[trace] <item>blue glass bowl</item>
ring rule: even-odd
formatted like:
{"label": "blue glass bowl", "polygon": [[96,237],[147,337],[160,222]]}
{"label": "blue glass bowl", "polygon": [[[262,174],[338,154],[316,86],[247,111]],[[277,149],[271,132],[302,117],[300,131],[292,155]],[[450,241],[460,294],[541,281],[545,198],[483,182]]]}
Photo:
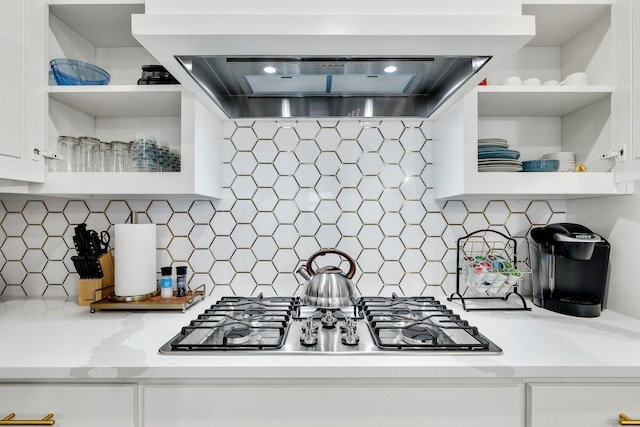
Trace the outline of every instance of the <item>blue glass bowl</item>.
{"label": "blue glass bowl", "polygon": [[58,85],[107,85],[110,81],[110,77],[109,73],[101,68],[89,63],[71,59],[55,59],[50,62],[51,67],[55,80]]}
{"label": "blue glass bowl", "polygon": [[538,160],[522,161],[523,172],[554,172],[558,170],[559,164],[559,160],[551,159],[542,159]]}

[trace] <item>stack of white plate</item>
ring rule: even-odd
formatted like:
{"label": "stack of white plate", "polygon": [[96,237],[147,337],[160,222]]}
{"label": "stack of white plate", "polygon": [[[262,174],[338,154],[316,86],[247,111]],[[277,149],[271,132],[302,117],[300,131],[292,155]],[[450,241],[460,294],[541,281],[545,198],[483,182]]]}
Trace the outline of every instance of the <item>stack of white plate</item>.
{"label": "stack of white plate", "polygon": [[505,159],[488,159],[484,160],[478,160],[478,172],[521,172],[523,169],[521,161],[517,160]]}
{"label": "stack of white plate", "polygon": [[545,159],[554,159],[559,161],[558,172],[573,172],[575,169],[575,154],[572,152],[558,152],[552,153],[545,154],[540,158]]}
{"label": "stack of white plate", "polygon": [[518,172],[522,171],[522,163],[518,160],[520,156],[520,152],[516,150],[510,150],[507,140],[500,138],[484,138],[478,140],[478,172]]}
{"label": "stack of white plate", "polygon": [[508,144],[507,140],[500,138],[480,138],[482,139],[478,139],[478,147],[481,148],[508,148]]}

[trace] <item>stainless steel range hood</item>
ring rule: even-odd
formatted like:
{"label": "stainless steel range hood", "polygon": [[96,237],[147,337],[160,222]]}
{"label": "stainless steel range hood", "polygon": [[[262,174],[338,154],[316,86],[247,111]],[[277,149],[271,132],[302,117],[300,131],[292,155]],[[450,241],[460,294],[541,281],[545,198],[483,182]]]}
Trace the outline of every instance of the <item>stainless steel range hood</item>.
{"label": "stainless steel range hood", "polygon": [[203,90],[211,96],[230,118],[252,117],[317,117],[354,116],[358,117],[405,116],[428,117],[458,88],[473,76],[490,58],[484,57],[363,58],[359,57],[338,58],[328,57],[263,57],[179,56],[175,57]]}
{"label": "stainless steel range hood", "polygon": [[520,15],[520,3],[515,0],[452,0],[448,2],[429,0],[401,0],[373,5],[361,0],[340,1],[328,0],[320,4],[298,3],[288,0],[228,2],[211,2],[207,0],[188,0],[180,2],[165,0],[146,0],[146,14],[132,16],[132,33],[184,86],[195,92],[199,99],[225,118],[324,117],[431,117],[479,83],[501,59],[522,47],[535,33],[534,18]]}

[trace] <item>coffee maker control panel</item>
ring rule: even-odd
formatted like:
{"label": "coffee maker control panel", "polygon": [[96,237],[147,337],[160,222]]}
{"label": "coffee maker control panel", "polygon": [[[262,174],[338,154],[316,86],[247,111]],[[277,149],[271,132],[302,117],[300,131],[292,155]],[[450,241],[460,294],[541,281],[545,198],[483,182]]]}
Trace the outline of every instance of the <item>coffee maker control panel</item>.
{"label": "coffee maker control panel", "polygon": [[587,242],[592,243],[601,241],[601,237],[595,234],[585,233],[574,233],[566,234],[556,233],[554,237],[556,241],[573,242]]}

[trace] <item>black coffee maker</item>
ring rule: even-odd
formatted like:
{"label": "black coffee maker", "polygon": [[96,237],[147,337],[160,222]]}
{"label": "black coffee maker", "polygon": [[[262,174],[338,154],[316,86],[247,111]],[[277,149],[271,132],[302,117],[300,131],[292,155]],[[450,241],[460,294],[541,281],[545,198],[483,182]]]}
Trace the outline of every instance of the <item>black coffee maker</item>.
{"label": "black coffee maker", "polygon": [[610,245],[606,240],[582,225],[570,223],[559,223],[531,229],[529,243],[532,272],[533,304],[559,313],[582,317],[597,317],[603,309],[608,272]]}

